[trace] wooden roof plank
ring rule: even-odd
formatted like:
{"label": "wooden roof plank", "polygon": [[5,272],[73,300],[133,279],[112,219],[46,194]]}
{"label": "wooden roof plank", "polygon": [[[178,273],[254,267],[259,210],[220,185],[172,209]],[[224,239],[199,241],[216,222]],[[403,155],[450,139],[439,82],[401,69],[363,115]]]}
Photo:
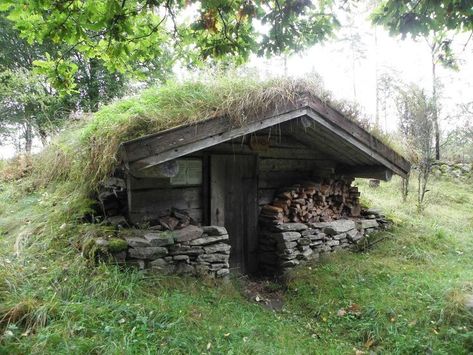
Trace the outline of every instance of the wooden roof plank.
{"label": "wooden roof plank", "polygon": [[378,152],[373,150],[370,146],[367,146],[354,137],[344,130],[330,122],[325,119],[314,111],[308,110],[307,115],[315,121],[335,133],[339,136],[371,157],[394,172],[402,177],[405,177],[408,170],[406,171],[392,163],[386,158]]}
{"label": "wooden roof plank", "polygon": [[[131,164],[135,170],[139,170],[171,160],[181,156],[189,154],[226,141],[287,121],[305,114],[308,111],[304,108],[294,110],[281,114],[255,121],[239,127],[233,127],[228,121],[224,124],[212,125],[210,121],[206,128],[199,127],[193,136],[187,137],[179,137],[180,131],[172,132],[172,136],[178,135],[176,137],[160,137],[146,144],[154,146],[149,149],[155,152],[151,155],[131,162]],[[142,152],[138,154],[131,154],[132,158],[130,158],[130,153],[127,148],[126,153],[129,160],[141,156]],[[183,127],[182,129],[189,136],[189,127]],[[174,142],[181,142],[180,146]],[[211,121],[220,121],[218,118]]]}
{"label": "wooden roof plank", "polygon": [[363,143],[383,156],[392,163],[399,167],[405,174],[410,170],[410,163],[400,155],[383,143],[378,139],[354,122],[345,117],[344,115],[321,100],[319,99],[308,100],[308,106],[314,111],[331,122],[344,130],[354,138]]}

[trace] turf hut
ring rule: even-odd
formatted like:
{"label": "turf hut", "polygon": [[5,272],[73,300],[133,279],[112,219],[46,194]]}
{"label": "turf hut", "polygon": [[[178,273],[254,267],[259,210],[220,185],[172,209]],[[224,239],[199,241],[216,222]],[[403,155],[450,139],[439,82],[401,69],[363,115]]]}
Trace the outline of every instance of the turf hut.
{"label": "turf hut", "polygon": [[[127,257],[153,267],[189,272],[206,271],[222,276],[233,270],[244,273],[284,271],[321,253],[347,248],[361,240],[365,234],[383,225],[382,216],[372,211],[362,211],[357,187],[351,186],[355,177],[389,180],[393,173],[405,177],[411,167],[405,159],[327,101],[295,84],[295,92],[279,93],[264,101],[264,93],[258,97],[265,104],[248,108],[240,104],[238,114],[219,113],[207,118],[122,142],[119,155],[121,164],[114,177],[104,184],[101,194],[103,208],[110,221],[123,222],[119,214],[123,214],[129,225],[141,226],[149,234],[127,239],[130,246]],[[244,101],[250,104],[252,98],[249,94]],[[175,237],[166,238],[169,232]]]}

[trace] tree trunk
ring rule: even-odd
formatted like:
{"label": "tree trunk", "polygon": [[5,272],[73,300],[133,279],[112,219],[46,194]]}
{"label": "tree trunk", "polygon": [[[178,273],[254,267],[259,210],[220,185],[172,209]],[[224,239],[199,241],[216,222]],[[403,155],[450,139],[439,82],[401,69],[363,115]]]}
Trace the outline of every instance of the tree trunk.
{"label": "tree trunk", "polygon": [[403,203],[407,201],[407,199],[409,191],[409,182],[410,174],[408,173],[406,177],[401,179],[401,189]]}
{"label": "tree trunk", "polygon": [[376,92],[376,109],[375,122],[375,126],[378,130],[380,129],[379,124],[380,119],[379,98],[379,91],[378,64],[378,49],[377,34],[377,30],[375,26],[374,31],[375,52],[375,72]]}
{"label": "tree trunk", "polygon": [[432,81],[433,111],[434,130],[435,140],[435,159],[440,161],[440,137],[438,117],[437,93],[437,81],[436,72],[435,51],[435,47],[432,47],[431,53],[432,75]]}
{"label": "tree trunk", "polygon": [[352,50],[352,71],[353,87],[353,91],[354,99],[356,102],[357,97],[356,80],[356,71],[355,54],[353,47]]}
{"label": "tree trunk", "polygon": [[25,143],[25,151],[27,154],[31,154],[32,146],[33,135],[31,122],[30,121],[26,121],[25,126],[25,131],[24,135]]}
{"label": "tree trunk", "polygon": [[89,100],[89,109],[92,113],[98,110],[100,93],[98,73],[98,60],[91,58],[93,59],[89,59],[89,75],[87,85],[87,93]]}

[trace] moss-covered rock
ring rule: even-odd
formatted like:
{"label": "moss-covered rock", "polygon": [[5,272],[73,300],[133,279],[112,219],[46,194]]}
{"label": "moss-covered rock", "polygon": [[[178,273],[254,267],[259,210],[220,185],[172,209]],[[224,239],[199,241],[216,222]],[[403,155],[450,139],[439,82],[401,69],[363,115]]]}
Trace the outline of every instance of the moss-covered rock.
{"label": "moss-covered rock", "polygon": [[99,238],[90,238],[86,239],[82,246],[82,255],[86,258],[92,260],[108,260],[111,255],[119,253],[127,250],[128,246],[127,242],[123,239],[114,237],[110,237],[109,239]]}
{"label": "moss-covered rock", "polygon": [[108,240],[108,244],[107,248],[110,253],[118,253],[124,251],[126,251],[128,247],[128,243],[123,239],[119,238],[112,238]]}

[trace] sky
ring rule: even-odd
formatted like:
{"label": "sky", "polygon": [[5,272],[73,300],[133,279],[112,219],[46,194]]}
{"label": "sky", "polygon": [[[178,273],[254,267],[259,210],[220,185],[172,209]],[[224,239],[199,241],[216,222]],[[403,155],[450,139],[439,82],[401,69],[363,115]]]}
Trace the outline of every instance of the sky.
{"label": "sky", "polygon": [[[424,40],[403,39],[391,37],[382,27],[374,28],[367,18],[368,11],[361,9],[352,18],[342,18],[342,30],[338,32],[337,38],[315,46],[303,52],[287,58],[286,62],[280,57],[265,59],[253,56],[247,65],[250,68],[255,68],[263,75],[278,75],[303,76],[315,71],[323,78],[326,88],[332,91],[336,99],[345,99],[359,103],[367,114],[374,121],[376,109],[376,72],[381,73],[385,71],[395,72],[397,77],[407,83],[415,83],[430,93],[432,86],[431,64],[429,47]],[[455,36],[454,50],[460,61],[460,71],[456,72],[452,70],[439,67],[438,76],[444,87],[442,91],[442,106],[441,117],[454,116],[459,103],[473,102],[473,40],[468,42],[469,34]],[[360,36],[360,45],[364,50],[364,56],[357,61],[355,67],[355,79],[356,97],[353,88],[352,53],[344,37],[356,31]],[[380,121],[382,130],[393,132],[397,127],[395,113]],[[13,148],[8,146],[0,146],[0,158],[8,158],[14,154]],[[444,119],[440,127],[445,131],[459,123],[458,121]],[[344,22],[353,24],[350,30],[343,26]],[[41,147],[36,144],[36,151]]]}

